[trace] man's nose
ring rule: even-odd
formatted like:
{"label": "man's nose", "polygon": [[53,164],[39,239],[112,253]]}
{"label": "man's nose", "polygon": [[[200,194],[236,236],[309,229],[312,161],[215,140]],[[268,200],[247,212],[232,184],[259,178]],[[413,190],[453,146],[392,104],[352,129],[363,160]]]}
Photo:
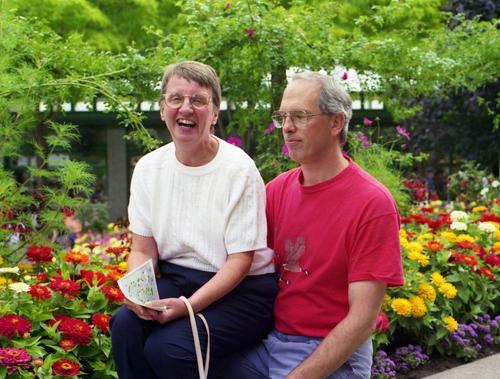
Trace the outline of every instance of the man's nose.
{"label": "man's nose", "polygon": [[291,117],[288,115],[284,117],[284,118],[282,126],[283,132],[289,132],[295,130],[295,126],[293,122]]}

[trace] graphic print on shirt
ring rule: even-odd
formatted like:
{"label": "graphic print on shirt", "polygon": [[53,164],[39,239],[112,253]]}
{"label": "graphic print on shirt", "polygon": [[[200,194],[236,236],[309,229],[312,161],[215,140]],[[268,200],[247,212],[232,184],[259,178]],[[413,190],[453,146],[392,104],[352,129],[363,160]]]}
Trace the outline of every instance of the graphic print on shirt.
{"label": "graphic print on shirt", "polygon": [[300,266],[299,261],[305,250],[305,242],[303,237],[299,236],[295,241],[287,238],[285,242],[285,263],[282,264],[283,269],[292,272],[299,272],[303,271]]}

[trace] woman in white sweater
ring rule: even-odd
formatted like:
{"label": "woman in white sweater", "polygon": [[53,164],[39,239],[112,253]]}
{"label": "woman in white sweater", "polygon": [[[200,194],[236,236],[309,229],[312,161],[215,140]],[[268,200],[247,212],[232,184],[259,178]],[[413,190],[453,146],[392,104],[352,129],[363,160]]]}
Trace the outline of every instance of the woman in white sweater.
{"label": "woman in white sweater", "polygon": [[[263,181],[252,159],[240,149],[214,136],[211,131],[218,118],[221,95],[219,80],[215,72],[210,66],[195,61],[185,61],[166,67],[161,86],[160,114],[172,137],[172,142],[142,157],[137,164],[132,177],[129,213],[132,246],[127,269],[132,270],[151,258],[156,270],[162,275],[157,281],[160,298],[154,305],[164,307],[165,311],[156,311],[128,301],[112,320],[113,354],[120,378],[186,378],[198,378],[197,363],[186,304],[179,297],[187,298],[194,311],[204,314],[210,328],[210,355],[213,362],[237,350],[250,346],[265,337],[272,326],[272,307],[277,289],[272,262],[272,252],[266,248],[265,190]],[[198,322],[202,353],[206,354],[208,337],[202,324]]]}

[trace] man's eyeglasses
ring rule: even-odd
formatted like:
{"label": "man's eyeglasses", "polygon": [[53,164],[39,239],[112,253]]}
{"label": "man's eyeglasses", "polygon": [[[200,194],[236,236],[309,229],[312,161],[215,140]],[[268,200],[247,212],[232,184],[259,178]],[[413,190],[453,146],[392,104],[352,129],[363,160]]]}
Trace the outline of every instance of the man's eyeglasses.
{"label": "man's eyeglasses", "polygon": [[191,106],[196,109],[202,109],[206,108],[211,101],[211,96],[204,94],[187,95],[183,95],[176,93],[171,93],[167,92],[163,97],[166,105],[170,108],[175,109],[179,109],[183,104],[186,97],[188,98]]}
{"label": "man's eyeglasses", "polygon": [[296,128],[302,128],[306,126],[312,117],[322,115],[326,115],[326,113],[320,113],[312,114],[304,110],[297,110],[295,111],[285,112],[277,111],[272,114],[272,119],[277,129],[278,128],[282,128],[286,121],[287,117],[289,117]]}

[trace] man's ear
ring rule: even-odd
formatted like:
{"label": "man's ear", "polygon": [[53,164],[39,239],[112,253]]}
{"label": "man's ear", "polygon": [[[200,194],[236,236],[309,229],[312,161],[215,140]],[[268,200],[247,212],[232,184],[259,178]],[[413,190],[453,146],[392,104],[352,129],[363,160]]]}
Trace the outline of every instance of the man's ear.
{"label": "man's ear", "polygon": [[344,126],[345,122],[345,115],[342,113],[337,113],[333,115],[332,120],[332,131],[333,131],[335,135],[339,135],[341,132]]}

